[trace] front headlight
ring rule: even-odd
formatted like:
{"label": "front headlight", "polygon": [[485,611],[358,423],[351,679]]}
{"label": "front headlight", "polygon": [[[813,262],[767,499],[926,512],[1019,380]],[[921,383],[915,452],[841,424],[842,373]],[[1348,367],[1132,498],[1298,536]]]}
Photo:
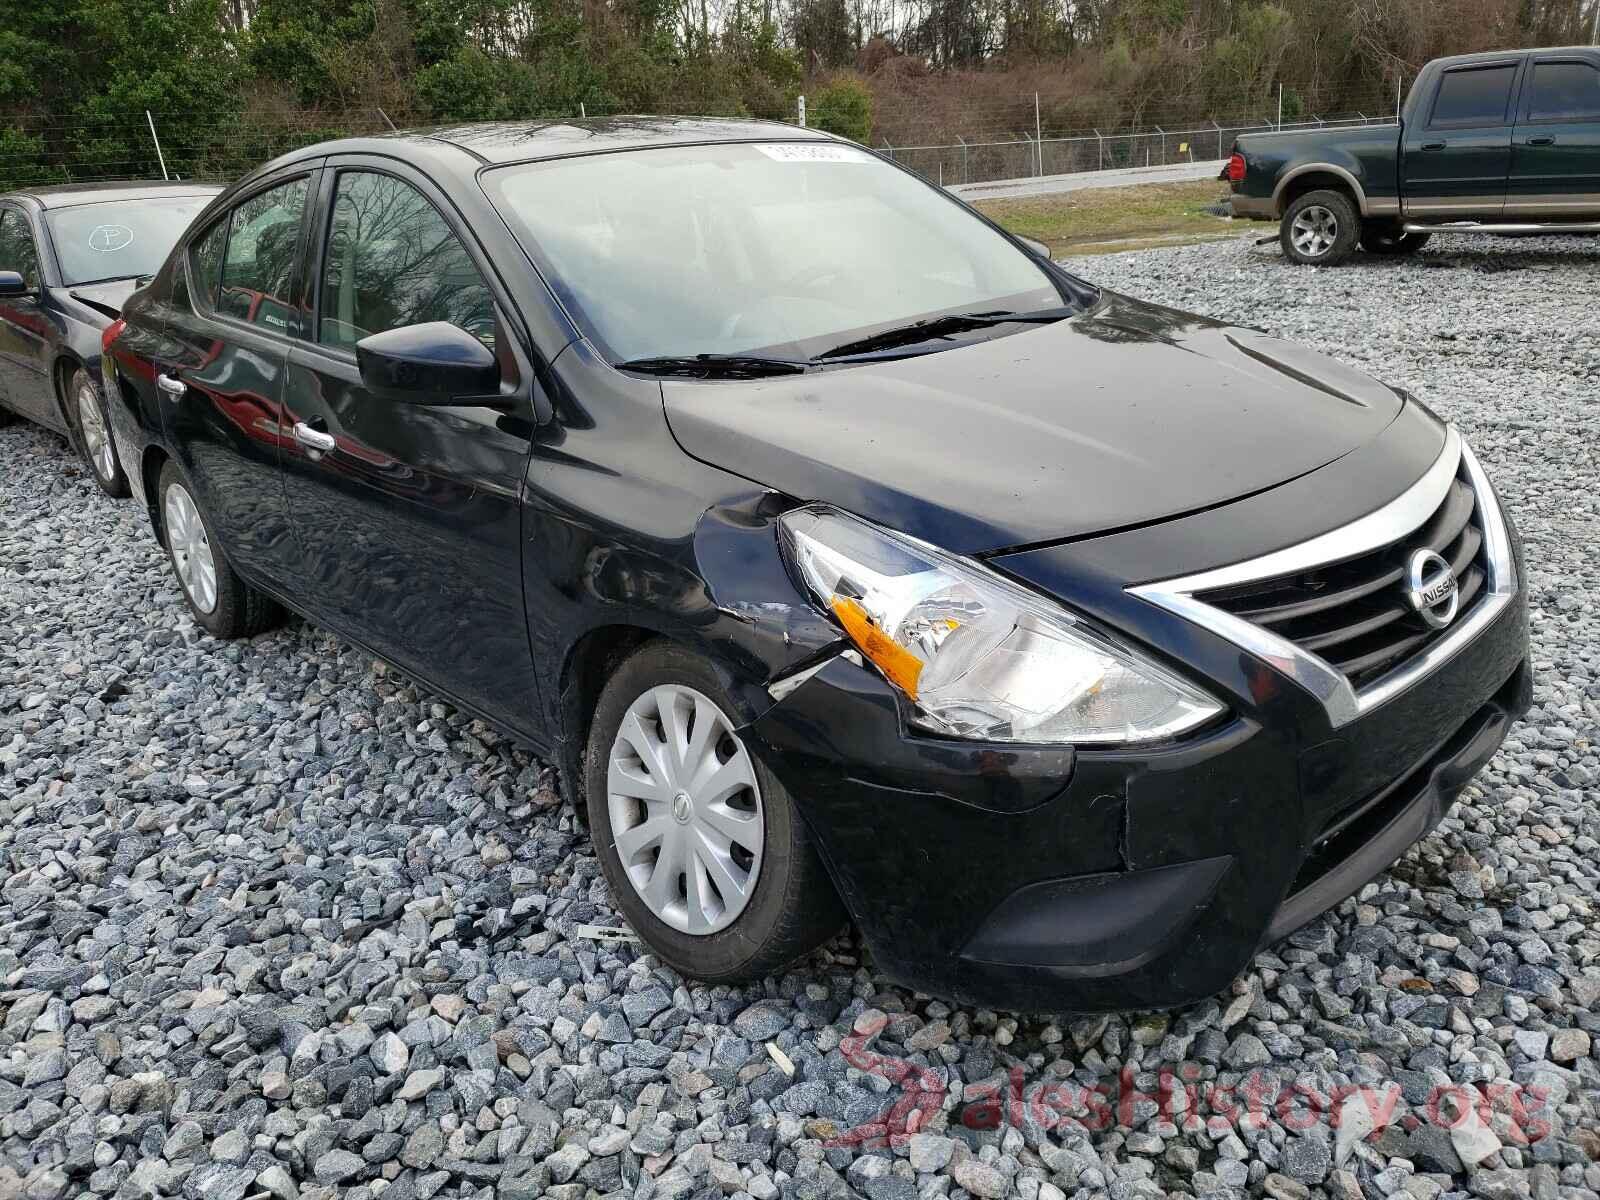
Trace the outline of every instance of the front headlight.
{"label": "front headlight", "polygon": [[779,522],[781,542],[791,566],[819,605],[836,619],[855,646],[912,702],[914,724],[941,734],[985,740],[1035,743],[1128,744],[1166,739],[1196,727],[1223,711],[1215,700],[1163,668],[1140,657],[1051,602],[981,566],[826,507],[814,506],[787,513]]}

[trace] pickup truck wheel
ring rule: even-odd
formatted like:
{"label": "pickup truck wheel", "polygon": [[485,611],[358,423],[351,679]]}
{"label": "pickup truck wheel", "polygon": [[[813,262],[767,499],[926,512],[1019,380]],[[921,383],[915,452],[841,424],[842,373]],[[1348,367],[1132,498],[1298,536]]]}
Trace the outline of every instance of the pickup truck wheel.
{"label": "pickup truck wheel", "polygon": [[1360,242],[1363,249],[1370,253],[1382,255],[1399,256],[1414,254],[1429,242],[1431,233],[1408,233],[1392,223],[1368,223],[1363,226]]}
{"label": "pickup truck wheel", "polygon": [[1360,234],[1360,220],[1354,203],[1343,193],[1331,190],[1317,190],[1296,198],[1284,213],[1280,228],[1280,242],[1286,257],[1298,263],[1312,265],[1332,265],[1342,261],[1354,250]]}

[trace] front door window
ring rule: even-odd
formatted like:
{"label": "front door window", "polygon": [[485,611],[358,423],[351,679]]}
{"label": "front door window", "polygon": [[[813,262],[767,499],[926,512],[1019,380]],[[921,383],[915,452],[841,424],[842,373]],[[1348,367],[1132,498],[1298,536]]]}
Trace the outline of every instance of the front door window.
{"label": "front door window", "polygon": [[339,175],[321,283],[319,339],[325,345],[349,348],[371,334],[415,324],[443,321],[467,330],[492,347],[494,339],[494,306],[490,293],[469,254],[430,202],[414,187],[390,175],[349,170]]}

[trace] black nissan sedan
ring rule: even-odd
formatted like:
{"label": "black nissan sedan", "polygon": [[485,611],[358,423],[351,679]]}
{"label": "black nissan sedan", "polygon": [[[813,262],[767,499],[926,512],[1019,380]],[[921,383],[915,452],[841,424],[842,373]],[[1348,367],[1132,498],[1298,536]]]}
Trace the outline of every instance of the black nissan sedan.
{"label": "black nissan sedan", "polygon": [[1418,400],[1331,360],[1246,328],[1142,303],[1077,280],[939,189],[854,144],[781,124],[642,118],[591,123],[479,126],[320,145],[271,162],[216,200],[132,301],[106,361],[116,439],[195,621],[221,639],[255,635],[289,608],[339,633],[550,757],[589,828],[616,903],[659,959],[704,981],[759,977],[855,920],[883,973],[912,987],[1006,1009],[1059,1011],[1171,1006],[1222,990],[1253,955],[1357,890],[1432,828],[1531,701],[1527,621],[1517,538],[1470,446]]}
{"label": "black nissan sedan", "polygon": [[160,182],[60,185],[0,195],[0,422],[15,413],[68,437],[102,490],[115,497],[128,496],[128,487],[108,432],[99,385],[102,334],[118,317],[122,302],[163,263],[179,235],[221,189],[216,185]]}

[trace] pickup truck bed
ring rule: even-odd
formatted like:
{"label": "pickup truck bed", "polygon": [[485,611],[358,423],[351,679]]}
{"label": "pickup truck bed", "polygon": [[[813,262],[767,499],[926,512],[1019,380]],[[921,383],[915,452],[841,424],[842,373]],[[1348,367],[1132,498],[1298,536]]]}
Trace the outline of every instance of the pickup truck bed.
{"label": "pickup truck bed", "polygon": [[1379,253],[1411,253],[1434,233],[1467,230],[1600,232],[1600,48],[1578,47],[1482,54],[1435,60],[1421,72],[1394,124],[1246,135],[1238,139],[1224,175],[1232,183],[1234,216],[1279,222],[1284,254],[1299,262],[1333,264],[1360,247]]}

